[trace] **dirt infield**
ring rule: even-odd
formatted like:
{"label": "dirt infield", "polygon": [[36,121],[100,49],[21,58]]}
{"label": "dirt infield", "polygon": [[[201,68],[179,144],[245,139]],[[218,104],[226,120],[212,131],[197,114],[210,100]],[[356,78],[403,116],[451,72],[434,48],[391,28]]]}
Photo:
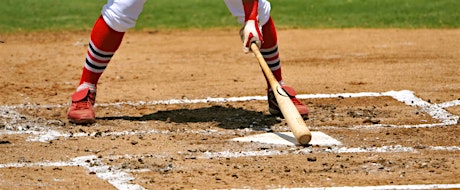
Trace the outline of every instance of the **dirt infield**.
{"label": "dirt infield", "polygon": [[296,89],[302,100],[310,109],[310,116],[306,122],[312,131],[322,132],[342,143],[328,146],[317,145],[305,147],[254,142],[238,142],[231,139],[258,134],[290,131],[283,120],[268,115],[268,105],[264,99],[266,87],[262,74],[253,55],[242,53],[237,30],[216,30],[168,31],[149,31],[129,32],[100,81],[98,88],[96,114],[98,123],[88,126],[70,125],[64,116],[71,96],[77,85],[84,60],[89,32],[73,33],[36,33],[0,35],[1,74],[0,79],[0,189],[150,189],[309,188],[359,186],[374,188],[388,187],[412,189],[429,188],[460,188],[460,69],[460,30],[344,29],[310,30],[279,30],[279,42],[285,82]]}

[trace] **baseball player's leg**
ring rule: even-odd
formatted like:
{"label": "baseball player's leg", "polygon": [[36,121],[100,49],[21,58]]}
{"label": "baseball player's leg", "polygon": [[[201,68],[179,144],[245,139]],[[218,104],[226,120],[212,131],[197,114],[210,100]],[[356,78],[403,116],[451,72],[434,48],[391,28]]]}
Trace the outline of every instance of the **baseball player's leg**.
{"label": "baseball player's leg", "polygon": [[138,18],[141,13],[146,0],[108,0],[108,3],[103,6],[101,13],[108,25],[113,29],[120,32],[124,32],[133,27],[134,27]]}
{"label": "baseball player's leg", "polygon": [[272,18],[270,17],[268,21],[265,25],[262,26],[262,32],[264,40],[264,42],[261,46],[260,51],[275,77],[281,84],[283,83],[282,79],[280,57],[279,58],[278,43],[276,29]]}
{"label": "baseball player's leg", "polygon": [[93,108],[96,96],[97,84],[99,79],[102,74],[121,43],[126,30],[135,26],[136,21],[142,10],[145,0],[109,0],[102,10],[101,15],[96,21],[91,32],[89,45],[80,81],[76,91],[72,96],[72,102],[67,114],[69,121],[76,123],[91,123],[95,121],[95,116]]}
{"label": "baseball player's leg", "polygon": [[[308,108],[303,104],[295,97],[296,93],[293,88],[285,85],[283,81],[281,69],[281,63],[278,49],[278,45],[276,29],[274,22],[270,15],[271,7],[270,3],[266,0],[258,0],[258,18],[259,24],[262,28],[263,42],[260,48],[260,51],[275,77],[283,87],[288,94],[290,95],[291,99],[296,106],[299,112],[302,116],[307,117],[308,115]],[[247,16],[251,13],[253,2],[245,3],[241,0],[224,0],[229,10],[233,16],[237,17],[239,23],[243,24],[248,19]],[[271,114],[276,115],[280,115],[281,113],[278,106],[270,86],[267,81],[268,96],[269,104],[269,110]]]}
{"label": "baseball player's leg", "polygon": [[[264,42],[261,46],[260,51],[275,77],[283,87],[283,88],[289,95],[292,101],[301,115],[306,118],[309,112],[307,107],[296,98],[296,94],[295,90],[291,87],[284,85],[282,78],[282,72],[279,53],[278,48],[278,43],[276,29],[273,19],[270,16],[266,24],[262,26],[262,30]],[[269,102],[269,110],[271,114],[276,115],[282,115],[274,96],[273,92],[270,88],[267,94]]]}
{"label": "baseball player's leg", "polygon": [[109,26],[101,15],[96,21],[92,30],[91,34],[84,66],[82,74],[80,81],[79,86],[76,91],[78,91],[84,88],[89,88],[92,92],[96,92],[96,86],[100,77],[106,68],[112,57],[121,44],[125,32],[120,32],[116,31]]}

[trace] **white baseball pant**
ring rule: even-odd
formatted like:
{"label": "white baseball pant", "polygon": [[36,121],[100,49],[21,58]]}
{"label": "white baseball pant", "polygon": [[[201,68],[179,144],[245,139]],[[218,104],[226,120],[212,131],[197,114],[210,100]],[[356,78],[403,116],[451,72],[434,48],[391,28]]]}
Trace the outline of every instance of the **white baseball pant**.
{"label": "white baseball pant", "polygon": [[[103,7],[101,13],[106,23],[113,29],[119,32],[124,32],[130,28],[134,27],[138,18],[141,13],[146,0],[109,0]],[[239,23],[244,24],[245,15],[242,0],[224,0],[224,1],[232,15],[236,17]],[[266,0],[259,0],[259,7],[258,11],[259,15],[259,25],[263,25],[267,22],[270,17],[270,13],[271,7],[270,3]],[[177,3],[181,3],[178,0]]]}

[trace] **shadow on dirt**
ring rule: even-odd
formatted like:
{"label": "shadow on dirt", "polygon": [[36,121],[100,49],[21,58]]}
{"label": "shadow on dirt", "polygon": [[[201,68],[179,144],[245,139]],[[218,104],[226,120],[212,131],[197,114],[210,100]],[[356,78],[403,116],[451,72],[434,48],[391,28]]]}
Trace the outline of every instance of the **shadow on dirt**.
{"label": "shadow on dirt", "polygon": [[207,122],[216,123],[218,127],[226,129],[236,129],[251,128],[255,130],[270,131],[270,127],[280,122],[276,117],[266,115],[262,112],[251,111],[240,108],[236,108],[217,106],[212,106],[212,107],[193,109],[181,109],[164,111],[160,111],[140,116],[120,116],[98,117],[97,120],[117,120],[140,121],[161,121],[179,123],[196,123]]}

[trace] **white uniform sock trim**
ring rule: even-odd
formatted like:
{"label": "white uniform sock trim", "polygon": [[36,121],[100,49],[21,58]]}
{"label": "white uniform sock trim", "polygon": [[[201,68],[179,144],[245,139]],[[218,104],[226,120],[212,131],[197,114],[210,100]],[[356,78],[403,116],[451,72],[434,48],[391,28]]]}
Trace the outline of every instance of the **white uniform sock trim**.
{"label": "white uniform sock trim", "polygon": [[83,83],[78,86],[76,92],[77,90],[77,92],[82,90],[86,88],[89,88],[91,93],[92,91],[93,93],[96,92],[97,88],[96,90],[96,85],[94,84],[89,83],[85,82]]}

